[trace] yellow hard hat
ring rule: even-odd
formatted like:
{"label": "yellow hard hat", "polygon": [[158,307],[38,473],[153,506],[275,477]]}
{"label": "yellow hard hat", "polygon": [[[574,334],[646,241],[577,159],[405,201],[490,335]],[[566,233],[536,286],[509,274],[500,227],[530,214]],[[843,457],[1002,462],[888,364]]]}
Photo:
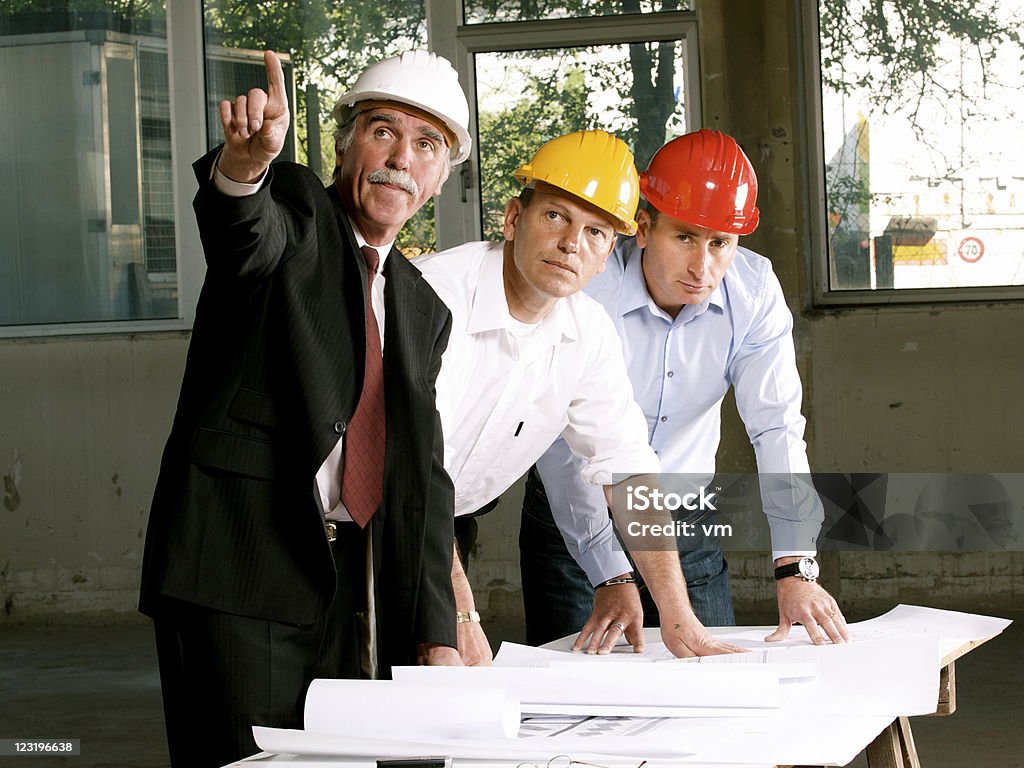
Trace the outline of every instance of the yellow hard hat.
{"label": "yellow hard hat", "polygon": [[616,219],[616,231],[632,236],[638,227],[634,218],[639,200],[639,181],[632,154],[624,141],[598,129],[571,133],[548,141],[536,152],[531,161],[515,171],[514,176],[520,183],[527,185],[535,181],[541,181],[566,191],[590,203]]}

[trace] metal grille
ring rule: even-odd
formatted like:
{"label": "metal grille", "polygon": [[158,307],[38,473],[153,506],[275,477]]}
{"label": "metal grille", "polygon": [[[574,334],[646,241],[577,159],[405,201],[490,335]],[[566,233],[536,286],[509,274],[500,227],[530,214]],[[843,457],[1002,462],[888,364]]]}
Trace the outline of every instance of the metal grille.
{"label": "metal grille", "polygon": [[140,86],[140,105],[145,255],[146,270],[151,275],[160,273],[173,275],[176,271],[171,143],[169,107],[169,86],[167,56],[166,51],[140,50],[138,55]]}

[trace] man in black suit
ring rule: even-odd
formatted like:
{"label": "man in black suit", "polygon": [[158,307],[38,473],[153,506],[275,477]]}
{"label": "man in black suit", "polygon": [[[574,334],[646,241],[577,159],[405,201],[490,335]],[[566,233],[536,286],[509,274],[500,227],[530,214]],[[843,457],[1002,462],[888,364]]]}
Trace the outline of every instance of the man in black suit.
{"label": "man in black suit", "polygon": [[457,664],[454,597],[450,586],[454,489],[442,465],[442,437],[434,400],[434,385],[451,326],[450,313],[412,265],[392,246],[399,231],[469,153],[468,106],[450,63],[422,50],[370,66],[337,104],[335,183],[326,189],[309,169],[290,163],[270,164],[282,148],[290,119],[281,64],[275,53],[265,53],[269,87],[219,105],[226,142],[194,165],[200,186],[194,203],[209,267],[198,305],[178,407],[162,461],[147,534],[140,607],[154,621],[172,766],[219,766],[256,752],[251,725],[302,728],[302,707],[308,682],[317,677],[357,677],[401,663]]}

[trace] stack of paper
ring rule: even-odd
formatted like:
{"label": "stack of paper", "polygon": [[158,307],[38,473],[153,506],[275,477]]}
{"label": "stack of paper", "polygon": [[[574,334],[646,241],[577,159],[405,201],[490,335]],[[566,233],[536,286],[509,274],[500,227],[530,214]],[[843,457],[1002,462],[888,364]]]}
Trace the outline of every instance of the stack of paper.
{"label": "stack of paper", "polygon": [[735,629],[715,633],[724,640],[751,649],[748,653],[684,660],[673,659],[652,636],[644,654],[618,653],[599,656],[505,644],[491,668],[411,667],[395,669],[393,681],[315,681],[307,697],[304,732],[254,727],[257,744],[267,752],[318,755],[408,756],[440,754],[456,757],[545,761],[556,754],[608,762],[628,757],[700,764],[845,764],[897,716],[933,713],[938,697],[938,669],[957,653],[1001,632],[1008,620],[901,605],[888,614],[850,627],[854,643],[814,647],[799,626],[788,642],[769,646],[762,642],[767,630]]}

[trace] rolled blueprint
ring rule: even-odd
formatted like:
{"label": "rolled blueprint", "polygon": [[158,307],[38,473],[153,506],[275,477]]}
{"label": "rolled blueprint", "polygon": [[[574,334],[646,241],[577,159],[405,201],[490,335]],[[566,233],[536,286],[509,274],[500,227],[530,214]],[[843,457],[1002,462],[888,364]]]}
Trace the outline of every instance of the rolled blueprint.
{"label": "rolled blueprint", "polygon": [[506,686],[458,686],[406,683],[390,680],[359,680],[317,679],[312,682],[307,693],[304,714],[306,731],[343,735],[413,739],[486,738],[513,738],[517,737],[521,716],[520,703],[512,689]]}

